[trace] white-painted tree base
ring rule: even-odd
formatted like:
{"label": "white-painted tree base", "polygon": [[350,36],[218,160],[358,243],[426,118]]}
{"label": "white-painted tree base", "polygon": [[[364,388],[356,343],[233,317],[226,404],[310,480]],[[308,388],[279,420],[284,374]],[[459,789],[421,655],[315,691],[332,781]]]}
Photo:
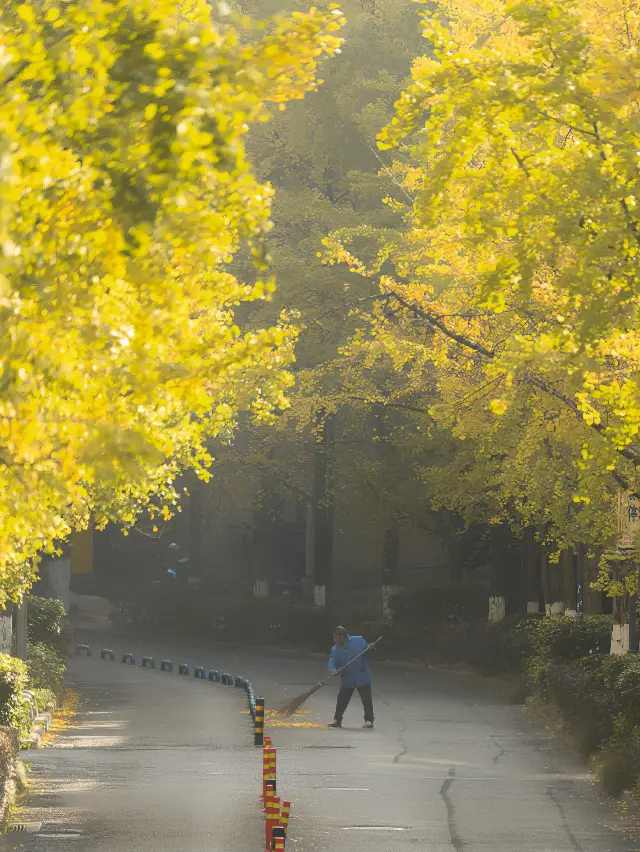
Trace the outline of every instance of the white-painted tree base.
{"label": "white-painted tree base", "polygon": [[326,585],[314,585],[314,603],[315,607],[321,609],[325,608],[326,604]]}
{"label": "white-painted tree base", "polygon": [[610,652],[612,654],[620,655],[628,653],[630,648],[629,624],[620,625],[614,623],[612,628]]}
{"label": "white-painted tree base", "polygon": [[538,601],[528,601],[527,604],[527,614],[538,614],[540,611],[540,605]]}
{"label": "white-painted tree base", "polygon": [[268,598],[269,594],[269,580],[256,580],[254,585],[253,596],[256,598]]}
{"label": "white-painted tree base", "polygon": [[502,596],[491,596],[489,599],[489,607],[488,620],[492,623],[500,621],[504,619],[506,615],[506,599]]}
{"label": "white-painted tree base", "polygon": [[563,601],[559,601],[554,603],[546,605],[546,616],[560,615],[564,613],[565,606]]}

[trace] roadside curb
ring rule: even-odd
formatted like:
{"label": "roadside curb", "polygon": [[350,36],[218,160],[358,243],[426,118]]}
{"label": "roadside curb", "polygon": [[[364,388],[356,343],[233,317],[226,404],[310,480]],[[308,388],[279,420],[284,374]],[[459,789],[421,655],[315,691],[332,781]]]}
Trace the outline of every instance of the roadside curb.
{"label": "roadside curb", "polygon": [[30,705],[30,711],[32,722],[32,729],[28,736],[20,743],[20,750],[26,750],[39,747],[43,738],[49,730],[52,724],[57,707],[54,703],[50,704],[45,711],[40,712],[33,692],[27,691],[25,695],[29,701]]}
{"label": "roadside curb", "polygon": [[49,712],[46,712],[36,715],[34,729],[30,735],[21,745],[21,749],[31,749],[39,747],[43,738],[48,732],[53,721],[53,714]]}

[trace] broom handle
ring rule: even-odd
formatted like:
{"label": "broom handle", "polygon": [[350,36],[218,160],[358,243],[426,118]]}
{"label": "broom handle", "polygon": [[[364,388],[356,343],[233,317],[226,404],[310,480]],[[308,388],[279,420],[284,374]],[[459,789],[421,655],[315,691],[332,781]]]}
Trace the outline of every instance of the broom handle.
{"label": "broom handle", "polygon": [[[343,671],[356,660],[358,659],[370,650],[370,647],[368,647],[359,654],[352,660],[344,666],[333,673],[319,684],[321,687],[334,677],[341,673]],[[383,637],[381,636],[374,642],[369,644],[371,646],[375,646],[381,641]]]}

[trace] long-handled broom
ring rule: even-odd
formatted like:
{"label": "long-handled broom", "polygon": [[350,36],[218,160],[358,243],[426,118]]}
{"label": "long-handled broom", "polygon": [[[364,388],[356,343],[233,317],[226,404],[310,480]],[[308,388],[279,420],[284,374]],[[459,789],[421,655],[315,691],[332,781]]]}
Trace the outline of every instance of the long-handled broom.
{"label": "long-handled broom", "polygon": [[351,661],[328,677],[314,686],[309,690],[291,699],[277,710],[278,714],[287,717],[293,716],[314,693],[343,671],[356,660],[365,654],[371,647],[375,647],[383,637],[381,636],[366,649],[359,654]]}

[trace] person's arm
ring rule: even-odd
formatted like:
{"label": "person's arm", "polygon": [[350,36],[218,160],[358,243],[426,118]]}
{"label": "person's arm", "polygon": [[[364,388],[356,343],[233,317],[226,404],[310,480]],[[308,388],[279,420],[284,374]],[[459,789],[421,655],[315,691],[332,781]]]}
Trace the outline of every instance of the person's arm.
{"label": "person's arm", "polygon": [[334,646],[331,653],[328,664],[328,671],[330,675],[335,675],[337,671],[337,665],[335,657],[336,646]]}

